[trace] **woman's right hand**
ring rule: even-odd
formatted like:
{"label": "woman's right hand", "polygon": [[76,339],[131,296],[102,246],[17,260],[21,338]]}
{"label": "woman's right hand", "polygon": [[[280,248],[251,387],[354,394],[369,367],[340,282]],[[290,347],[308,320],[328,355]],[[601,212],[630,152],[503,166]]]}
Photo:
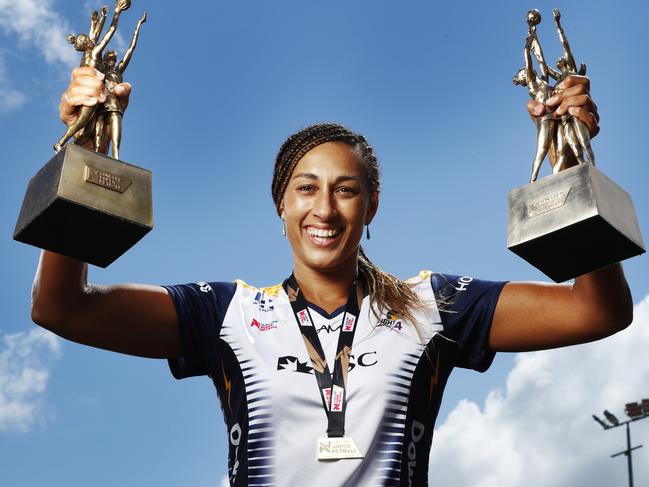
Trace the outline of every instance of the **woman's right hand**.
{"label": "woman's right hand", "polygon": [[[104,74],[93,68],[89,67],[79,67],[72,70],[71,81],[66,90],[63,94],[59,106],[59,111],[60,119],[68,126],[72,125],[78,118],[78,114],[80,106],[93,106],[106,100],[107,92],[104,82]],[[132,87],[129,83],[121,83],[114,87],[113,92],[117,95],[124,110],[127,106]]]}

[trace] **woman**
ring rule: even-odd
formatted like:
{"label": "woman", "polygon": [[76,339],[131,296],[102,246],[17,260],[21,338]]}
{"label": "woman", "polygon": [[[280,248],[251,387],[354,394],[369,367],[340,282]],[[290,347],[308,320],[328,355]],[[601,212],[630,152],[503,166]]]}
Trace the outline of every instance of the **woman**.
{"label": "woman", "polygon": [[[60,335],[83,344],[136,355],[169,359],[172,372],[178,378],[207,373],[216,385],[228,428],[230,481],[232,485],[426,485],[433,426],[446,380],[454,365],[485,371],[497,351],[537,350],[584,342],[607,336],[626,327],[633,317],[630,294],[619,264],[577,278],[573,285],[489,282],[425,272],[407,283],[376,269],[360,248],[361,237],[378,210],[380,188],[375,153],[364,138],[337,124],[312,125],[289,138],[278,152],[271,191],[294,257],[293,274],[281,285],[260,289],[245,283],[205,283],[164,287],[136,285],[99,286],[86,283],[86,264],[43,251],[33,287],[33,320]],[[595,108],[588,96],[588,79],[576,76],[565,79],[562,93],[554,98],[552,110],[573,112],[595,132],[597,128]],[[78,68],[60,106],[62,121],[71,124],[78,106],[96,99],[104,84],[91,69]],[[542,116],[546,107],[531,101],[527,109],[535,116]],[[131,85],[115,86],[115,92],[127,99]]]}

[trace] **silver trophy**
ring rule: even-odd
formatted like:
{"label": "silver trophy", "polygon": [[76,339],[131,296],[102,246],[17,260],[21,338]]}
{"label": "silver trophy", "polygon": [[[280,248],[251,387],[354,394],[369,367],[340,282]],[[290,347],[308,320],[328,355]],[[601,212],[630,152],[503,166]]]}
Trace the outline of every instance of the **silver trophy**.
{"label": "silver trophy", "polygon": [[[595,159],[587,126],[579,119],[568,114],[561,116],[548,111],[537,120],[537,145],[529,184],[513,190],[509,194],[508,248],[534,266],[556,282],[561,282],[645,252],[644,244],[630,196],[595,167]],[[525,66],[513,78],[514,84],[528,87],[530,97],[544,104],[556,93],[551,83],[556,82],[555,86],[567,76],[575,74],[586,75],[586,66],[582,63],[578,69],[560,20],[560,12],[555,9],[553,15],[563,49],[563,55],[556,63],[558,71],[547,65],[535,28],[542,21],[539,10],[530,10],[527,15],[528,31],[524,51]],[[553,146],[554,151],[552,175],[536,181],[542,164]],[[574,160],[578,163],[572,167],[565,167],[568,160]],[[538,73],[534,67],[533,56],[538,65]]]}

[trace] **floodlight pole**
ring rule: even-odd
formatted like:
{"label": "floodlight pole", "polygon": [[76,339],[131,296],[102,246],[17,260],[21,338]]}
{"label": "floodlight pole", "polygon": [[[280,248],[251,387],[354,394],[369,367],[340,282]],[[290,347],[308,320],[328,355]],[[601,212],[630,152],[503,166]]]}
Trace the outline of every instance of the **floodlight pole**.
{"label": "floodlight pole", "polygon": [[601,427],[607,430],[615,428],[619,426],[626,426],[626,450],[611,455],[611,459],[621,455],[626,455],[629,472],[629,487],[633,487],[633,461],[631,457],[633,450],[637,450],[638,448],[642,448],[642,445],[631,447],[631,429],[629,425],[635,421],[638,421],[649,418],[649,409],[644,405],[644,415],[641,411],[642,416],[630,417],[632,418],[621,422],[614,416],[607,411],[603,411],[609,423],[606,423],[593,414],[593,419],[599,423]]}
{"label": "floodlight pole", "polygon": [[618,456],[623,454],[627,456],[628,471],[629,483],[629,487],[634,487],[633,477],[632,458],[632,450],[638,449],[643,446],[641,445],[631,448],[630,428],[629,424],[635,420],[629,420],[619,424],[619,426],[626,425],[627,449],[618,453],[611,455],[611,458]]}

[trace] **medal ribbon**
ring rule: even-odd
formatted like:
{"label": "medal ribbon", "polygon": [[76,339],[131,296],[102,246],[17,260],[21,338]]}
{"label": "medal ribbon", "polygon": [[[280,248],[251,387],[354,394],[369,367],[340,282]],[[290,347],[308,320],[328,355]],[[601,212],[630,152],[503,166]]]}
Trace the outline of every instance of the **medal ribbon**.
{"label": "medal ribbon", "polygon": [[355,281],[353,282],[343,315],[335,358],[333,374],[331,374],[306,301],[293,274],[284,282],[284,288],[287,293],[299,328],[310,358],[325,412],[328,418],[327,437],[344,437],[344,426],[346,407],[347,374],[349,367],[349,360],[363,296]]}

